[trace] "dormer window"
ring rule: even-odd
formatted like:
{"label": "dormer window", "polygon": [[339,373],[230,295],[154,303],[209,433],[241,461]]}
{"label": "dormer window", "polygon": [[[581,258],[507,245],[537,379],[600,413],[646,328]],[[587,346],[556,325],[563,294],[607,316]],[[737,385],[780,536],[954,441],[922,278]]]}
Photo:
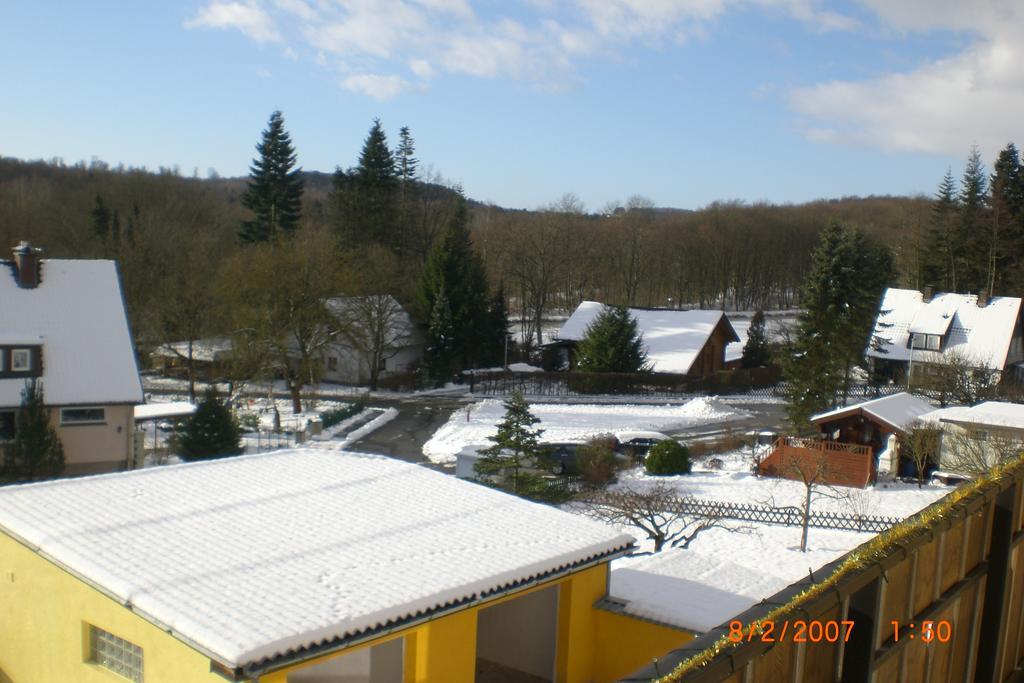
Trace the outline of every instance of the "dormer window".
{"label": "dormer window", "polygon": [[916,333],[912,335],[912,348],[935,351],[941,350],[941,336],[939,335]]}
{"label": "dormer window", "polygon": [[0,346],[0,377],[13,377],[28,378],[41,376],[42,372],[41,346],[33,345],[11,345],[9,346]]}

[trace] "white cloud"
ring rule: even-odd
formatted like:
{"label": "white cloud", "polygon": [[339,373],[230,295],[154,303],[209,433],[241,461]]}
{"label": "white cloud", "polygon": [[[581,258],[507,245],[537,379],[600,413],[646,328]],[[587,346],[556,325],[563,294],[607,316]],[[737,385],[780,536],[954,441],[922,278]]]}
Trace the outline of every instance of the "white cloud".
{"label": "white cloud", "polygon": [[319,15],[305,0],[274,0],[274,4],[279,8],[300,18],[307,21],[312,21],[317,19]]}
{"label": "white cloud", "polygon": [[424,59],[414,59],[409,61],[409,68],[414,74],[422,79],[427,79],[431,78],[436,74],[430,62]]}
{"label": "white cloud", "polygon": [[365,94],[375,99],[382,101],[390,100],[408,89],[410,85],[408,81],[396,75],[383,75],[366,73],[352,75],[342,80],[341,85],[348,90]]}
{"label": "white cloud", "polygon": [[965,9],[959,2],[912,0],[902,3],[883,3],[878,0],[868,0],[888,28],[903,31],[924,31],[965,25],[974,31],[975,43],[952,56],[924,63],[914,69],[859,81],[833,81],[790,91],[791,106],[811,119],[804,132],[812,140],[839,144],[876,146],[884,149],[962,155],[975,143],[988,158],[1020,132],[1019,113],[1024,110],[1024,72],[1018,67],[1024,60],[1024,48],[1018,40],[1024,29],[1024,12],[1010,9],[1006,3]]}
{"label": "white cloud", "polygon": [[235,28],[251,39],[257,42],[281,42],[281,37],[270,15],[255,5],[238,2],[223,2],[215,0],[200,10],[196,17],[184,23],[186,28]]}

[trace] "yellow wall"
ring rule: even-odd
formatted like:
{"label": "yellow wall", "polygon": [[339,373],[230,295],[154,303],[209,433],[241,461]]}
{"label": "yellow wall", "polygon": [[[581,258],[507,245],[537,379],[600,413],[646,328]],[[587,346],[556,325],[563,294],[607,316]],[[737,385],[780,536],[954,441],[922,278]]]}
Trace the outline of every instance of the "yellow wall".
{"label": "yellow wall", "polygon": [[66,473],[70,475],[126,469],[131,451],[131,442],[135,430],[133,413],[134,407],[130,405],[104,405],[106,422],[102,424],[60,425],[60,407],[53,407],[50,411],[50,421],[62,443],[64,449],[66,465]]}
{"label": "yellow wall", "polygon": [[616,681],[650,664],[653,658],[659,658],[693,639],[692,633],[634,618],[627,615],[595,609],[597,635],[594,667],[596,672],[593,683],[602,683]]}
{"label": "yellow wall", "polygon": [[[210,660],[0,532],[0,683],[8,679],[14,683],[114,683],[125,680],[95,665],[83,663],[88,653],[85,624],[93,624],[140,646],[144,652],[146,683],[223,683],[224,679],[209,672]],[[477,617],[479,610],[552,585],[559,586],[558,635],[556,662],[557,680],[561,683],[582,683],[612,681],[635,670],[691,638],[690,634],[596,609],[593,604],[605,595],[608,567],[602,564],[522,592],[450,613],[414,627],[395,632],[344,651],[261,676],[258,683],[287,683],[288,673],[352,651],[399,637],[405,637],[405,683],[460,682],[473,680],[476,662]]]}

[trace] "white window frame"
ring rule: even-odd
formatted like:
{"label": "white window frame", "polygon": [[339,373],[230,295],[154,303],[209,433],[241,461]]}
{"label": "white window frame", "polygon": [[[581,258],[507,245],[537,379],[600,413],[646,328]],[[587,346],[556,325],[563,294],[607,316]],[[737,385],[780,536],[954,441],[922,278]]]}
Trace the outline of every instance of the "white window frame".
{"label": "white window frame", "polygon": [[[76,407],[60,408],[60,422],[61,426],[92,425],[106,424],[106,408],[103,406],[74,406]],[[79,410],[98,410],[102,411],[102,417],[98,419],[74,419],[68,420],[65,416],[66,411],[77,411]]]}
{"label": "white window frame", "polygon": [[[11,372],[31,372],[32,368],[32,351],[28,348],[13,348],[10,353],[11,357]],[[19,359],[23,359],[23,362],[19,362]]]}
{"label": "white window frame", "polygon": [[144,683],[144,652],[141,647],[89,623],[88,652],[87,662],[108,670],[134,683]]}

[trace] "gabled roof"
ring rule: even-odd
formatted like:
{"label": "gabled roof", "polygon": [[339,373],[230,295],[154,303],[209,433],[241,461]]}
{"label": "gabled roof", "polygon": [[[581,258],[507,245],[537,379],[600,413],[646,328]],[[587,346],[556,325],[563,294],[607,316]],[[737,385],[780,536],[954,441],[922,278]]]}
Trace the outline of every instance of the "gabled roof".
{"label": "gabled roof", "polygon": [[412,344],[417,343],[417,330],[409,314],[391,294],[378,295],[335,297],[327,300],[328,310],[336,317],[343,327],[349,326],[348,333],[343,329],[342,339],[353,334],[362,335],[369,332],[361,328],[368,322],[382,321],[388,325],[385,338],[389,345]]}
{"label": "gabled roof", "polygon": [[1024,429],[1024,405],[1006,402],[988,401],[971,407],[957,406],[939,409],[927,414],[924,418],[931,422],[947,422],[977,426],[1016,429]]}
{"label": "gabled roof", "polygon": [[624,552],[634,539],[600,523],[392,458],[308,448],[106,475],[0,488],[0,531],[7,532],[182,640],[229,667],[277,666],[302,657],[306,648],[328,647],[385,626],[402,623]]}
{"label": "gabled roof", "polygon": [[985,307],[978,307],[978,296],[948,293],[938,294],[929,302],[924,303],[922,293],[916,290],[889,288],[885,293],[876,322],[874,335],[883,341],[880,351],[869,347],[866,356],[898,361],[909,361],[911,357],[908,341],[911,333],[933,334],[947,336],[942,352],[913,349],[913,361],[918,362],[940,362],[945,354],[956,353],[977,366],[1000,370],[1004,368],[1015,328],[1021,312],[1021,299],[1014,297],[993,297]]}
{"label": "gabled roof", "polygon": [[[13,264],[0,261],[0,336],[8,343],[42,344],[43,366],[42,382],[46,404],[55,405],[129,403],[142,403],[143,395],[115,262],[108,260],[79,260],[45,259],[41,261],[41,281],[36,288],[20,288],[16,282]],[[0,379],[0,406],[20,405],[24,379]]]}
{"label": "gabled roof", "polygon": [[[630,307],[629,311],[636,320],[652,369],[657,372],[686,374],[718,325],[724,323],[729,341],[740,341],[723,311],[705,310],[643,309]],[[577,342],[583,339],[590,324],[595,320],[606,306],[600,302],[584,301],[577,308],[555,336],[556,340]]]}
{"label": "gabled roof", "polygon": [[819,424],[855,415],[863,415],[885,424],[896,430],[906,432],[912,424],[926,414],[934,410],[933,406],[914,395],[904,392],[840,408],[812,416],[809,420],[815,424]]}

